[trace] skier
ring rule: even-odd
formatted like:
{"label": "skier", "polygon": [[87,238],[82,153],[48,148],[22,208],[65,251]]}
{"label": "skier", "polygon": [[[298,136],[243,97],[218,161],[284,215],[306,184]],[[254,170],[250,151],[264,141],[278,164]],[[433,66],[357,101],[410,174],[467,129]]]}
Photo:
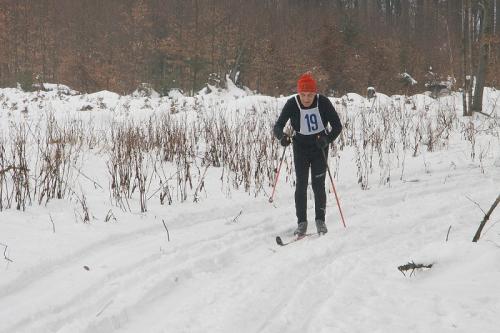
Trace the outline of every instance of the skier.
{"label": "skier", "polygon": [[[307,188],[310,169],[315,203],[315,221],[318,234],[324,234],[328,232],[325,222],[326,199],[325,184],[327,165],[328,147],[340,134],[342,127],[338,114],[328,98],[317,93],[317,84],[311,73],[305,73],[297,80],[297,93],[286,102],[273,128],[274,134],[284,148],[293,142],[293,149],[296,178],[295,205],[298,226],[294,233],[299,238],[306,236],[308,224],[307,219]],[[285,125],[289,119],[295,133],[293,137],[283,132]],[[331,130],[326,130],[329,122]]]}

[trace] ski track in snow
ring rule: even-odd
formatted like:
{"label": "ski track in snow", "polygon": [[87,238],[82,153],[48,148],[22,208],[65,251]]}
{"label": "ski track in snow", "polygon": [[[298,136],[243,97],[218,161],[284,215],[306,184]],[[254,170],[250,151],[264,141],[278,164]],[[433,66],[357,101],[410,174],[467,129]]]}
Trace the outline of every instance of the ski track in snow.
{"label": "ski track in snow", "polygon": [[[391,331],[420,331],[436,326],[436,332],[450,331],[460,318],[446,310],[447,302],[439,299],[430,292],[415,305],[415,297],[409,297],[410,302],[401,297],[422,283],[422,278],[406,279],[395,268],[406,259],[406,255],[421,248],[427,233],[444,240],[447,224],[439,226],[443,233],[431,233],[437,220],[447,217],[452,224],[456,203],[451,199],[438,206],[441,214],[417,208],[454,191],[458,181],[442,185],[443,176],[425,176],[429,178],[408,184],[395,184],[392,189],[356,190],[344,192],[350,201],[344,202],[348,230],[339,225],[334,200],[329,199],[330,233],[317,239],[306,239],[284,248],[276,247],[273,237],[277,234],[285,235],[291,230],[289,221],[293,221],[293,206],[272,208],[264,203],[248,202],[244,209],[244,219],[232,224],[224,213],[209,210],[185,214],[179,218],[190,222],[171,230],[175,238],[168,244],[156,225],[94,243],[74,254],[32,271],[0,289],[2,300],[2,332],[109,332],[117,330],[127,332],[141,331],[145,324],[151,332],[357,332],[362,332],[367,327],[383,327]],[[408,318],[415,307],[423,311],[423,319],[436,312],[431,321],[410,320],[407,324],[396,319],[399,315]],[[89,263],[90,271],[82,270],[83,263]],[[407,212],[403,221],[399,212]],[[360,317],[366,323],[359,327]],[[499,308],[498,298],[492,300]]]}
{"label": "ski track in snow", "polygon": [[[141,276],[146,278],[144,284],[153,288],[141,297],[158,297],[155,286],[170,285],[170,289],[175,286],[172,282],[191,278],[197,274],[201,274],[220,269],[237,253],[253,243],[255,238],[243,236],[245,229],[254,229],[260,226],[249,225],[235,233],[231,228],[224,233],[204,238],[192,239],[175,245],[170,249],[170,244],[177,244],[173,241],[165,244],[165,235],[157,225],[137,232],[107,239],[90,245],[73,255],[35,269],[0,290],[3,303],[36,310],[31,314],[11,306],[8,312],[25,314],[18,322],[6,327],[6,331],[22,331],[25,327],[27,331],[30,324],[36,324],[38,330],[44,330],[43,325],[47,322],[46,331],[55,331],[65,322],[83,314],[94,315],[99,307],[113,301],[113,295],[126,291],[130,294],[134,288],[146,290],[144,285],[136,286]],[[221,228],[220,218],[204,221],[200,218],[203,214],[198,212],[190,216],[183,215],[182,219],[191,219],[192,223],[186,223],[182,231],[176,231],[175,237],[181,239],[189,239],[189,234],[199,236],[203,224],[218,224],[212,228]],[[57,295],[50,292],[55,281],[62,283],[57,286],[59,290],[63,289],[69,294]],[[83,263],[95,263],[89,272],[82,272]],[[52,320],[50,314],[58,314],[61,319]],[[39,289],[46,292],[38,294],[34,300],[33,296]],[[158,253],[158,244],[162,244],[163,251]],[[18,299],[24,299],[27,304],[19,304]],[[126,260],[116,260],[117,254]],[[80,279],[76,285],[70,281]],[[127,264],[123,266],[113,267],[117,264]],[[226,243],[235,245],[227,248]],[[197,230],[188,230],[195,226]],[[99,323],[91,331],[99,327]]]}

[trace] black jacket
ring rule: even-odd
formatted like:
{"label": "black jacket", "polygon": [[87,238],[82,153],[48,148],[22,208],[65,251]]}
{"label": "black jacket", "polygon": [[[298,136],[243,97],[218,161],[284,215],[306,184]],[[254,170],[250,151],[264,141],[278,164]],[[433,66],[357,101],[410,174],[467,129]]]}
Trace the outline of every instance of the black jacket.
{"label": "black jacket", "polygon": [[[274,126],[273,131],[275,136],[279,141],[283,136],[283,130],[288,120],[290,120],[292,128],[295,130],[294,142],[300,146],[304,147],[315,147],[316,145],[317,135],[303,135],[299,133],[300,129],[300,111],[298,107],[294,96],[287,101],[283,108],[279,117]],[[328,123],[331,125],[331,131],[327,135],[330,142],[333,142],[339,135],[342,129],[341,121],[334,107],[328,98],[323,95],[317,95],[309,108],[305,108],[301,103],[301,109],[307,109],[316,107],[317,100],[319,96],[319,101],[318,105],[321,119],[326,129]]]}

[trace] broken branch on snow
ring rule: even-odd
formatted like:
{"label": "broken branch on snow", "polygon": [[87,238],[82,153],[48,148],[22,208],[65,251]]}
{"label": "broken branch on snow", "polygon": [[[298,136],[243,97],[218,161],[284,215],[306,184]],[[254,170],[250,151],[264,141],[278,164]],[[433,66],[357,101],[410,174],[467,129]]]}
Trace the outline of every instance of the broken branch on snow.
{"label": "broken branch on snow", "polygon": [[474,236],[472,241],[476,243],[479,239],[481,235],[482,230],[489,219],[491,214],[496,207],[500,201],[500,193],[493,204],[485,215],[479,227]]}
{"label": "broken branch on snow", "polygon": [[427,264],[429,265],[421,264],[414,264],[416,263],[412,261],[407,264],[403,265],[398,267],[398,270],[405,276],[406,276],[405,271],[411,270],[410,274],[410,278],[414,273],[414,271],[417,269],[426,268],[430,268],[434,265],[432,264]]}

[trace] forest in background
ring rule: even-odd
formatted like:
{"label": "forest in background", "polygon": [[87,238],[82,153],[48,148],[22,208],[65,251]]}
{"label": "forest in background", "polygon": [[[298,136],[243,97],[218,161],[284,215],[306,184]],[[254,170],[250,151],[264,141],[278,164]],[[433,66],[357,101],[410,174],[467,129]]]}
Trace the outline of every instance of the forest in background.
{"label": "forest in background", "polygon": [[[487,54],[485,85],[496,87],[498,83],[495,78],[500,76],[499,0],[230,0],[0,0],[0,87],[15,86],[18,81],[26,87],[37,82],[64,83],[79,91],[89,92],[108,90],[123,94],[131,93],[142,83],[149,83],[163,95],[173,88],[179,88],[188,93],[196,92],[207,84],[222,84],[227,74],[237,83],[271,96],[293,93],[298,75],[311,70],[319,81],[320,89],[326,93],[357,92],[364,95],[369,85],[387,94],[420,92],[425,90],[429,68],[439,77],[456,79],[453,89],[462,88],[464,73],[471,72],[480,61],[481,49]],[[399,76],[406,71],[419,83],[411,86]],[[481,22],[488,22],[487,27],[481,26]]]}

